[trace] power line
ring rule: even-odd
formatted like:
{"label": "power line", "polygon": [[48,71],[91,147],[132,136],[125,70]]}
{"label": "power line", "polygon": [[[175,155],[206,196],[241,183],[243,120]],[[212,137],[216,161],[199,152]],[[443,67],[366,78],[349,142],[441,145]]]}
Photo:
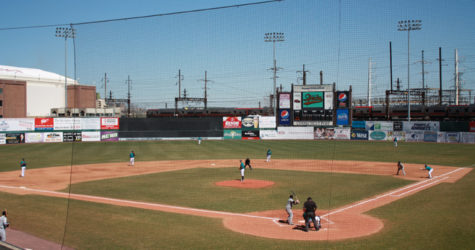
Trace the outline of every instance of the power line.
{"label": "power line", "polygon": [[284,1],[282,0],[267,0],[269,1],[254,2],[248,3],[223,6],[207,8],[190,10],[181,11],[155,14],[141,16],[127,17],[123,18],[109,19],[90,21],[74,23],[64,24],[58,24],[38,25],[26,26],[12,27],[0,28],[0,31],[10,30],[29,29],[43,28],[59,26],[67,26],[84,25],[101,23],[121,21],[125,21],[139,19],[168,16],[175,15],[187,14],[191,13],[204,12],[218,10],[232,8],[247,7],[245,6],[259,5]]}

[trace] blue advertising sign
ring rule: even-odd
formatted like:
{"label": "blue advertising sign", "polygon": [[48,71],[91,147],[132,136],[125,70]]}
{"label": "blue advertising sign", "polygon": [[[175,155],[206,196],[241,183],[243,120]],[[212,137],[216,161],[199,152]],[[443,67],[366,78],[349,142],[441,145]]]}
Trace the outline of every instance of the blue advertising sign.
{"label": "blue advertising sign", "polygon": [[351,140],[368,140],[368,132],[366,130],[356,129],[351,131]]}
{"label": "blue advertising sign", "polygon": [[288,109],[281,109],[279,113],[279,125],[290,125],[290,110]]}
{"label": "blue advertising sign", "polygon": [[336,124],[339,125],[348,125],[349,123],[349,110],[345,108],[346,109],[337,109],[337,110],[336,114],[337,118]]}
{"label": "blue advertising sign", "polygon": [[365,121],[352,121],[352,128],[365,129],[366,125]]}

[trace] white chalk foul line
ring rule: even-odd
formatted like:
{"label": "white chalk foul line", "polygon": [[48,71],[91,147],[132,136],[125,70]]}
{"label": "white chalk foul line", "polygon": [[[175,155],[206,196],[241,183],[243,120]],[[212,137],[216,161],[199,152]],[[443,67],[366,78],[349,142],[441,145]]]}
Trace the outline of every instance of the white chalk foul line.
{"label": "white chalk foul line", "polygon": [[[445,176],[459,171],[463,169],[464,168],[458,168],[454,170],[433,178],[434,179],[429,179],[424,181],[418,182],[390,192],[376,197],[371,199],[365,200],[352,205],[347,206],[330,212],[326,214],[321,216],[321,217],[325,217],[331,215],[342,212],[349,209],[368,203],[394,194],[412,187],[420,185],[430,181],[434,182],[435,179],[441,178]],[[436,181],[434,184],[437,183]]]}
{"label": "white chalk foul line", "polygon": [[424,185],[419,186],[415,188],[399,194],[394,194],[390,196],[396,197],[399,197],[404,195],[415,191],[425,187],[428,186],[433,185],[439,182],[441,182],[449,178],[450,177],[444,177],[444,178],[432,181],[432,182],[427,183]]}

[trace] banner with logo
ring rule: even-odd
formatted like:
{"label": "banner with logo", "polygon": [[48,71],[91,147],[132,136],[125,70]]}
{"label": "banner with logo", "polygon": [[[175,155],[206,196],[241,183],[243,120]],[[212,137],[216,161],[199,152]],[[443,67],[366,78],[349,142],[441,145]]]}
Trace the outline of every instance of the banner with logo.
{"label": "banner with logo", "polygon": [[101,128],[101,119],[99,118],[80,118],[81,124],[81,130],[100,130]]}
{"label": "banner with logo", "polygon": [[54,118],[35,118],[35,130],[53,130],[54,128]]}
{"label": "banner with logo", "polygon": [[446,133],[444,132],[439,132],[441,131],[437,132],[437,143],[444,143],[448,142],[446,140]]}
{"label": "banner with logo", "polygon": [[314,138],[314,128],[312,127],[278,127],[277,130],[278,138],[281,139],[293,139],[297,140],[300,139],[313,140]]}
{"label": "banner with logo", "polygon": [[319,91],[317,92],[302,92],[302,107],[303,109],[316,108],[324,108],[324,92]]}
{"label": "banner with logo", "polygon": [[103,130],[118,130],[119,128],[119,118],[109,117],[104,117],[100,118],[100,129]]}
{"label": "banner with logo", "polygon": [[63,132],[47,132],[45,133],[44,134],[44,142],[63,142]]}
{"label": "banner with logo", "polygon": [[279,111],[279,125],[289,126],[291,122],[290,115],[290,110],[286,109],[283,109]]}
{"label": "banner with logo", "polygon": [[242,140],[259,140],[259,130],[242,130]]}
{"label": "banner with logo", "polygon": [[25,143],[42,143],[44,142],[43,133],[25,133]]}
{"label": "banner with logo", "polygon": [[262,129],[275,129],[276,127],[276,120],[275,116],[259,116],[259,128]]}
{"label": "banner with logo", "polygon": [[99,131],[83,131],[81,137],[82,135],[82,141],[87,142],[96,141],[100,141],[101,137],[101,135]]}
{"label": "banner with logo", "polygon": [[393,123],[389,121],[367,121],[366,124],[366,130],[371,131],[369,130],[380,131],[393,131]]}
{"label": "banner with logo", "polygon": [[420,131],[414,130],[416,131],[412,131],[406,132],[406,138],[405,136],[406,141],[411,142],[423,142],[424,138],[424,131]]}
{"label": "banner with logo", "polygon": [[14,144],[25,143],[25,134],[23,133],[6,133],[6,144]]}
{"label": "banner with logo", "polygon": [[333,108],[333,92],[327,92],[329,91],[325,92],[324,97],[324,109],[328,110],[332,110]]}
{"label": "banner with logo", "polygon": [[337,125],[341,125],[344,126],[349,125],[349,110],[347,108],[343,109],[340,109],[340,108],[336,110],[336,117],[337,115],[336,123]]}
{"label": "banner with logo", "polygon": [[460,133],[458,132],[446,132],[446,142],[451,143],[458,143],[460,140]]}
{"label": "banner with logo", "polygon": [[403,131],[386,131],[386,135],[387,135],[386,139],[389,141],[393,141],[396,136],[398,142],[400,142],[405,141],[405,137],[406,133]]}
{"label": "banner with logo", "polygon": [[6,134],[2,133],[0,133],[0,144],[6,144]]}
{"label": "banner with logo", "polygon": [[386,140],[387,136],[387,135],[386,131],[368,131],[369,135],[369,140],[374,141],[382,141]]}
{"label": "banner with logo", "polygon": [[349,106],[349,91],[337,91],[336,94],[336,102],[337,108],[348,108]]}
{"label": "banner with logo", "polygon": [[334,131],[334,139],[339,140],[350,140],[351,138],[351,129],[349,128],[335,128]]}
{"label": "banner with logo", "polygon": [[302,108],[302,96],[301,98],[302,93],[300,92],[294,92],[293,95],[293,109],[296,110],[301,110]]}
{"label": "banner with logo", "polygon": [[233,139],[240,140],[242,139],[242,130],[234,130],[227,129],[223,130],[223,135],[224,139],[228,139],[235,140]]}
{"label": "banner with logo", "polygon": [[403,123],[403,127],[404,131],[408,132],[409,131],[433,131],[435,132],[440,131],[440,125],[438,121],[422,121],[412,122],[404,121]]}
{"label": "banner with logo", "polygon": [[314,133],[314,138],[315,140],[330,139],[334,139],[334,135],[335,133],[334,128],[322,128],[316,127]]}
{"label": "banner with logo", "polygon": [[223,117],[223,129],[241,129],[242,124],[241,119],[241,117]]}
{"label": "banner with logo", "polygon": [[461,132],[460,135],[460,142],[463,143],[467,143],[474,144],[475,142],[475,133],[471,132]]}
{"label": "banner with logo", "polygon": [[82,133],[80,132],[63,132],[63,142],[81,142],[82,140]]}
{"label": "banner with logo", "polygon": [[118,141],[119,139],[119,133],[116,131],[101,131],[101,141]]}
{"label": "banner with logo", "polygon": [[54,130],[81,130],[81,123],[80,118],[54,118]]}
{"label": "banner with logo", "polygon": [[351,132],[351,140],[368,140],[368,132],[366,130],[356,129],[352,129]]}
{"label": "banner with logo", "polygon": [[260,138],[263,140],[272,140],[279,139],[278,135],[277,130],[260,130]]}
{"label": "banner with logo", "polygon": [[354,121],[353,119],[352,124],[352,128],[364,130],[366,129],[366,122],[364,121]]}
{"label": "banner with logo", "polygon": [[437,142],[437,132],[431,131],[424,131],[424,137],[423,141],[426,142]]}
{"label": "banner with logo", "polygon": [[249,115],[251,116],[246,116],[242,118],[242,129],[245,130],[257,130],[259,127],[259,116]]}
{"label": "banner with logo", "polygon": [[33,118],[0,118],[0,131],[6,131],[4,132],[13,131],[34,131],[35,129],[35,119]]}
{"label": "banner with logo", "polygon": [[282,109],[290,109],[290,93],[280,93],[279,98],[279,108]]}
{"label": "banner with logo", "polygon": [[403,122],[401,121],[393,121],[393,131],[403,131]]}

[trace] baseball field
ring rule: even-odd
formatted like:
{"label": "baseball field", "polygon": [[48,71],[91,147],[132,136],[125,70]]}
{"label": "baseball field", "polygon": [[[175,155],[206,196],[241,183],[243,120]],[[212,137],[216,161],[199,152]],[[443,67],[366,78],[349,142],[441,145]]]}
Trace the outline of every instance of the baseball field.
{"label": "baseball field", "polygon": [[[7,239],[20,246],[49,249],[53,246],[80,249],[259,249],[267,248],[282,249],[404,249],[474,249],[475,223],[475,172],[471,171],[475,164],[475,144],[400,143],[396,149],[391,142],[325,141],[205,141],[199,146],[196,141],[156,141],[152,142],[119,142],[4,145],[0,147],[0,206],[7,209],[11,227],[7,229]],[[302,232],[302,204],[309,195],[318,204],[317,214],[322,217],[322,230]],[[291,191],[295,192],[302,203],[294,207],[294,227],[282,222],[287,219],[285,204]],[[252,170],[246,169],[244,183],[240,183],[239,159],[251,158]],[[396,175],[398,159],[404,163],[407,176]],[[21,179],[19,162],[24,157],[27,163],[26,176]],[[422,170],[425,162],[434,168],[432,180],[427,178],[427,171]],[[128,155],[132,149],[137,154],[134,167],[128,165]],[[266,152],[270,148],[273,152],[271,162],[265,162]]]}

